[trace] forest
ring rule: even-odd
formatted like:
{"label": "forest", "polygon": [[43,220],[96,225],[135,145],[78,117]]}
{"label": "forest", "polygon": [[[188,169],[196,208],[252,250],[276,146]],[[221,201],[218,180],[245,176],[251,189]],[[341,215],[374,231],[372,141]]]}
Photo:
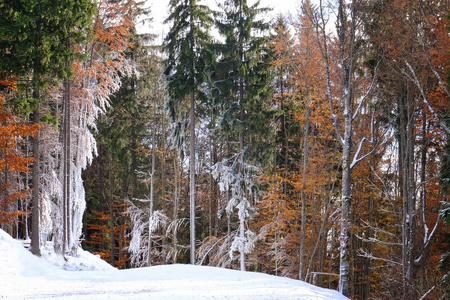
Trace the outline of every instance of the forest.
{"label": "forest", "polygon": [[298,12],[271,20],[259,1],[223,0],[213,9],[200,0],[170,0],[167,24],[170,28],[158,46],[154,35],[137,33],[137,23],[152,24],[152,9],[140,0],[0,0],[0,227],[16,239],[30,240],[30,252],[39,256],[44,250],[75,257],[81,247],[101,256],[113,266],[120,269],[179,263],[211,266],[266,273],[305,281],[323,287],[337,289],[350,299],[447,299],[450,295],[450,2],[446,0],[333,0],[298,0]]}

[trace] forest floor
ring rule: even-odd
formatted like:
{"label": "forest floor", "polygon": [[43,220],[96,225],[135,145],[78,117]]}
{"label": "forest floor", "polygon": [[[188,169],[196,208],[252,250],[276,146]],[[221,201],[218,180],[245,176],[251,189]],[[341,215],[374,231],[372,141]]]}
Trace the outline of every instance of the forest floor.
{"label": "forest floor", "polygon": [[65,259],[45,252],[40,258],[33,255],[18,242],[0,229],[0,299],[122,299],[259,299],[347,299],[336,291],[320,288],[301,281],[258,273],[237,271],[212,267],[185,265],[167,265],[136,269],[120,270],[115,269],[105,262],[88,252],[80,250],[77,257],[69,257]]}

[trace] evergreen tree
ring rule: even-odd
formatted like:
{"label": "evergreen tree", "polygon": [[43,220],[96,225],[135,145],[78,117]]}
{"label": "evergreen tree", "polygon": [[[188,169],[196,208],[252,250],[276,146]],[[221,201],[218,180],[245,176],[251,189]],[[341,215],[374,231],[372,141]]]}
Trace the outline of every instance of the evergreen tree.
{"label": "evergreen tree", "polygon": [[[215,84],[220,92],[220,105],[223,111],[221,124],[222,138],[238,145],[224,161],[216,165],[214,172],[216,178],[220,176],[227,182],[221,185],[223,191],[231,191],[231,199],[227,206],[227,212],[229,216],[234,208],[238,208],[239,224],[239,236],[235,239],[232,248],[240,252],[240,269],[245,271],[245,254],[250,252],[253,246],[253,232],[245,230],[248,217],[254,213],[252,201],[247,199],[250,195],[255,198],[257,189],[253,177],[255,169],[254,164],[268,165],[272,153],[270,149],[274,128],[271,123],[272,117],[270,97],[272,92],[271,88],[272,74],[270,64],[272,57],[268,34],[269,24],[260,18],[263,13],[267,12],[268,8],[259,8],[259,1],[249,7],[246,0],[225,1],[221,6],[222,12],[217,14],[217,25],[219,32],[225,39],[225,43],[216,45],[219,58],[215,70],[217,78]],[[228,179],[230,172],[235,175]]]}
{"label": "evergreen tree", "polygon": [[[206,79],[205,73],[205,69],[210,63],[210,49],[208,46],[211,42],[209,31],[211,22],[210,11],[207,6],[197,4],[197,0],[170,0],[170,14],[166,22],[171,24],[171,28],[165,39],[164,51],[168,54],[165,63],[166,67],[164,73],[167,79],[167,86],[169,97],[167,105],[172,122],[176,120],[181,112],[182,102],[189,98],[189,138],[190,206],[190,260],[191,264],[195,264],[195,251],[196,247],[195,228],[195,207],[196,203],[195,180],[195,121],[196,105],[204,96],[205,83]],[[174,134],[184,135],[184,132],[178,132]]]}

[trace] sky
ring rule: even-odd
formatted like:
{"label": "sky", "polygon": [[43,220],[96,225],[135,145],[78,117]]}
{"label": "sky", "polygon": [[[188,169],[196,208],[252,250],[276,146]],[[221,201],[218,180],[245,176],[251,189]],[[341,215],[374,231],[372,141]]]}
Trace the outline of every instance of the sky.
{"label": "sky", "polygon": [[[151,24],[147,24],[144,26],[138,26],[139,32],[144,32],[151,33],[159,35],[158,39],[160,39],[159,43],[160,43],[162,36],[167,33],[168,27],[163,25],[163,21],[167,18],[168,14],[168,6],[169,0],[147,0],[146,2],[150,7],[152,13],[153,21]],[[270,14],[269,18],[273,18],[281,14],[290,14],[288,13],[296,14],[301,2],[300,0],[260,0],[260,7],[266,7],[273,8],[273,10]],[[212,8],[217,7],[215,2],[221,2],[224,0],[202,0],[198,3],[206,4]],[[248,5],[252,5],[256,2],[253,0],[248,0]]]}
{"label": "sky", "polygon": [[95,299],[121,300],[128,299],[166,299],[189,300],[199,299],[232,300],[267,300],[271,299],[288,300],[333,300],[349,300],[336,291],[317,287],[301,281],[254,272],[244,272],[220,268],[177,264],[125,270],[117,270],[89,252],[78,249],[78,257],[66,256],[67,260],[43,250],[43,257],[36,257],[23,247],[21,242],[13,239],[5,232],[0,229],[0,299]]}

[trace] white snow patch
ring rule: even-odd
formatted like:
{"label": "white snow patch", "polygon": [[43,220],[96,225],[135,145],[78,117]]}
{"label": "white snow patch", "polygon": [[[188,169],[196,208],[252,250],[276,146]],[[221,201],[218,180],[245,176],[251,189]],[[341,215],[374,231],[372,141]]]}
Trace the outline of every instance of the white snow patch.
{"label": "white snow patch", "polygon": [[[210,267],[186,265],[170,265],[136,269],[117,270],[107,265],[95,256],[80,250],[79,257],[68,258],[69,262],[65,262],[64,258],[57,259],[55,255],[44,255],[40,258],[33,255],[22,246],[20,242],[13,239],[6,233],[0,229],[0,298],[13,299],[46,299],[50,298],[63,299],[203,299],[312,299],[320,300],[331,299],[343,300],[347,298],[335,291],[316,287],[301,281],[258,273],[246,272]],[[84,271],[67,271],[67,269]]]}

